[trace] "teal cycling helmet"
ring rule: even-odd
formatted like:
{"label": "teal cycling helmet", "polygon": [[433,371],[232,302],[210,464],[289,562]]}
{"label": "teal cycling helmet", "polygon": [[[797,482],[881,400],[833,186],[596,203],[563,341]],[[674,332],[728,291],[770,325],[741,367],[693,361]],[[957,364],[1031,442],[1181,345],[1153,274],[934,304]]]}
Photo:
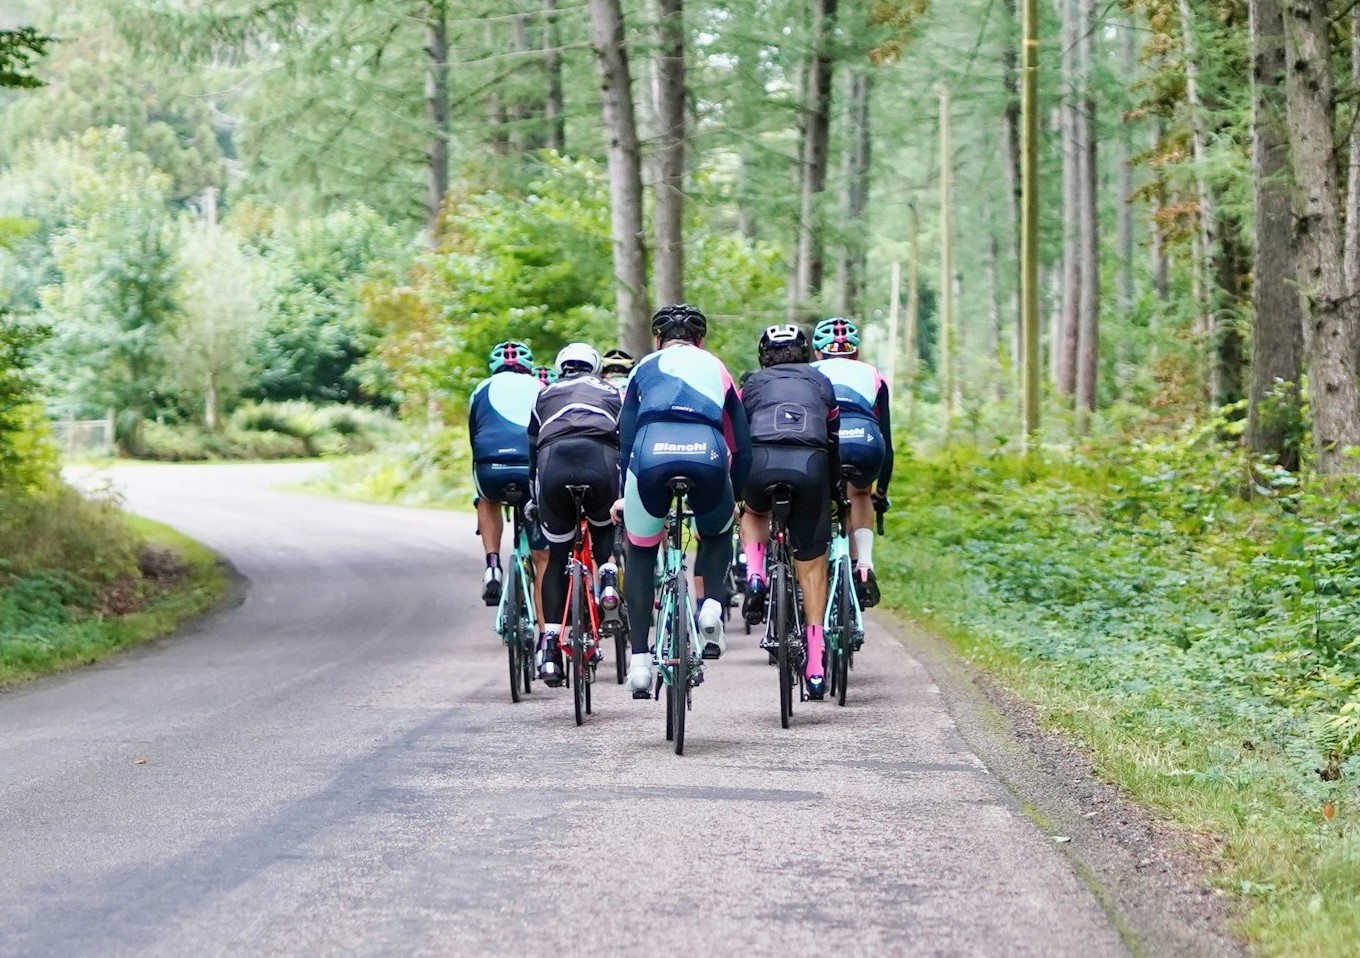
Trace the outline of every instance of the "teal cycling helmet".
{"label": "teal cycling helmet", "polygon": [[507,369],[527,373],[531,372],[534,363],[532,353],[527,344],[517,341],[506,341],[496,345],[491,351],[489,361],[490,371],[494,374]]}
{"label": "teal cycling helmet", "polygon": [[532,373],[537,378],[545,385],[550,385],[558,380],[558,372],[552,367],[544,365],[538,365],[533,368]]}
{"label": "teal cycling helmet", "polygon": [[857,353],[860,345],[860,339],[857,327],[851,320],[839,317],[832,317],[819,322],[815,328],[813,336],[813,348],[826,355],[836,355]]}

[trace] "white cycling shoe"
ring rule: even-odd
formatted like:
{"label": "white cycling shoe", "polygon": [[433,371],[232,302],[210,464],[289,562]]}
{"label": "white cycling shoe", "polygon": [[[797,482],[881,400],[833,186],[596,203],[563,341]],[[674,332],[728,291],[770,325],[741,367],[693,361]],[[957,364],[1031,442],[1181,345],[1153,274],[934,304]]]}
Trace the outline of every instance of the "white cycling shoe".
{"label": "white cycling shoe", "polygon": [[637,693],[644,693],[649,698],[654,682],[653,656],[650,652],[631,654],[628,676],[628,685],[637,698]]}
{"label": "white cycling shoe", "polygon": [[722,605],[717,600],[710,598],[703,602],[698,615],[699,638],[702,644],[701,655],[703,659],[719,659],[726,649],[724,625],[722,615]]}

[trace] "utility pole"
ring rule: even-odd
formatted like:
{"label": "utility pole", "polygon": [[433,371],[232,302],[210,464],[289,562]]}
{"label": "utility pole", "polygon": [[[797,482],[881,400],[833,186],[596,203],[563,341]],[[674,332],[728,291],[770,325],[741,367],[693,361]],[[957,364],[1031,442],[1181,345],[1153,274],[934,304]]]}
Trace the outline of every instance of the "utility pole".
{"label": "utility pole", "polygon": [[950,96],[948,87],[942,83],[938,88],[940,103],[940,139],[941,161],[940,204],[941,279],[940,288],[940,344],[939,371],[940,395],[945,436],[947,441],[952,423],[955,389],[953,363],[954,341],[953,317],[954,303],[953,289],[954,281],[951,197],[952,185],[952,152],[950,140]]}
{"label": "utility pole", "polygon": [[1023,444],[1027,450],[1037,442],[1040,425],[1039,270],[1038,254],[1039,222],[1037,156],[1038,152],[1038,27],[1037,0],[1023,0],[1021,95],[1022,128],[1021,305],[1023,356]]}

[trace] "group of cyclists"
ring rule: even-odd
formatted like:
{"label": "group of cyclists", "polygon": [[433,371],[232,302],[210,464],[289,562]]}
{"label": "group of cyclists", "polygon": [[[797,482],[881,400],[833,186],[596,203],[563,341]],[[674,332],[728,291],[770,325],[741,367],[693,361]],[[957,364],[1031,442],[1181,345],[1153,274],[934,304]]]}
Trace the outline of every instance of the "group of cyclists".
{"label": "group of cyclists", "polygon": [[[482,598],[492,607],[500,601],[502,512],[508,486],[529,490],[539,632],[536,665],[539,678],[554,686],[564,681],[559,642],[568,560],[577,530],[577,504],[568,487],[588,487],[582,503],[598,571],[597,594],[617,600],[614,525],[621,522],[626,534],[625,569],[654,570],[671,496],[667,482],[682,475],[690,480],[688,503],[698,543],[695,564],[697,632],[704,659],[719,659],[726,648],[727,573],[734,560],[732,528],[741,502],[740,539],[747,574],[742,614],[748,624],[763,622],[767,603],[765,561],[772,484],[791,486],[795,500],[788,529],[804,612],[808,696],[821,699],[825,691],[822,624],[827,598],[826,556],[831,534],[831,501],[846,465],[857,592],[864,608],[881,598],[872,560],[874,512],[886,510],[893,465],[888,385],[873,366],[859,359],[860,331],[850,319],[835,317],[817,323],[811,337],[796,324],[771,325],[756,343],[760,368],[736,383],[720,359],[704,348],[709,320],[694,306],[676,303],[657,310],[650,321],[655,350],[638,361],[620,348],[602,354],[581,341],[562,347],[551,367],[536,365],[530,347],[515,339],[497,344],[490,354],[490,375],[473,390],[468,411],[479,529],[486,555]],[[656,582],[650,573],[622,577],[630,647],[627,680],[635,698],[649,698],[654,679],[650,642]]]}

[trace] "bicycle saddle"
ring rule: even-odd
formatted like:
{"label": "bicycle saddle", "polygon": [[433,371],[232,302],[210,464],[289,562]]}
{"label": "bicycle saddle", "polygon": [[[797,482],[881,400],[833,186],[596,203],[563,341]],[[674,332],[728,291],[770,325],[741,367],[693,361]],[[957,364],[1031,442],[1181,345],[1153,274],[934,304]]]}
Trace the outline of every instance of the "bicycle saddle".
{"label": "bicycle saddle", "polygon": [[508,483],[504,488],[504,499],[505,503],[511,506],[517,507],[522,504],[524,497],[524,489],[516,483]]}

